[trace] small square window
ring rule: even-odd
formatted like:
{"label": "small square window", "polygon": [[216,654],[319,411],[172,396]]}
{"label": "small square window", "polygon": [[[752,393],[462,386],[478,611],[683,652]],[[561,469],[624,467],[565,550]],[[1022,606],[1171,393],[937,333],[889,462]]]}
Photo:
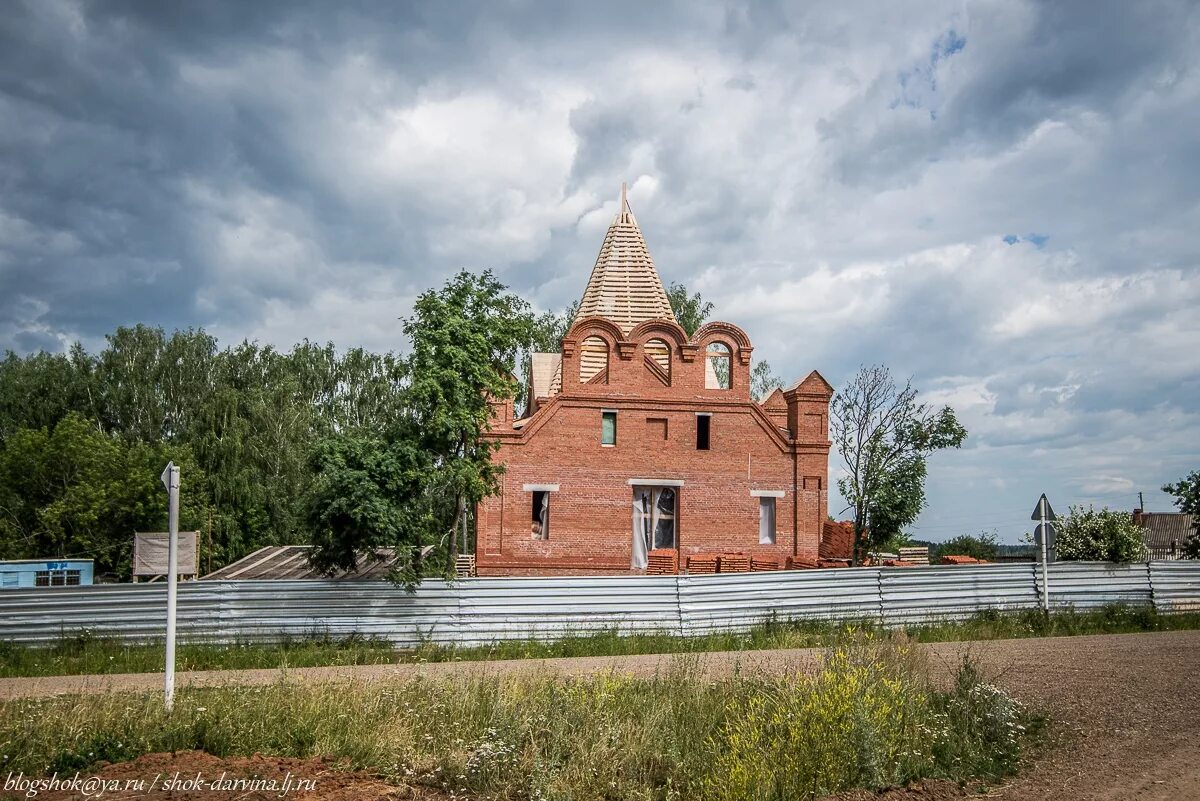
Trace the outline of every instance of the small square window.
{"label": "small square window", "polygon": [[533,540],[548,540],[550,533],[550,491],[533,491],[532,495],[531,514],[531,535]]}
{"label": "small square window", "polygon": [[696,450],[709,450],[711,442],[711,415],[707,414],[701,414],[696,417]]}
{"label": "small square window", "polygon": [[65,570],[66,585],[71,586],[78,586],[81,582],[81,571],[76,569]]}
{"label": "small square window", "polygon": [[776,497],[759,497],[760,527],[759,533],[761,545],[774,545],[776,541]]}
{"label": "small square window", "polygon": [[616,439],[617,413],[614,411],[604,411],[602,414],[602,430],[601,445],[615,445]]}
{"label": "small square window", "polygon": [[50,571],[36,571],[35,576],[35,586],[42,587],[51,586],[51,576]]}

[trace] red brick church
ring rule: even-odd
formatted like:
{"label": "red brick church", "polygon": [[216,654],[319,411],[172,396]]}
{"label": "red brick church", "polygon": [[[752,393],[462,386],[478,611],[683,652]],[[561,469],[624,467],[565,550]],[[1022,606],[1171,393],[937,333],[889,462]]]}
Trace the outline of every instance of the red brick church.
{"label": "red brick church", "polygon": [[827,510],[830,386],[816,370],[787,389],[777,389],[760,404],[751,397],[752,342],[742,329],[728,322],[709,322],[689,337],[677,323],[649,251],[623,191],[619,212],[608,230],[561,353],[535,353],[532,358],[526,412],[516,419],[513,403],[497,404],[492,435],[500,445],[494,458],[505,465],[499,493],[484,500],[477,509],[476,567],[479,575],[532,575],[645,572],[649,561],[659,569],[696,569],[716,554],[741,554],[759,564],[815,563]]}

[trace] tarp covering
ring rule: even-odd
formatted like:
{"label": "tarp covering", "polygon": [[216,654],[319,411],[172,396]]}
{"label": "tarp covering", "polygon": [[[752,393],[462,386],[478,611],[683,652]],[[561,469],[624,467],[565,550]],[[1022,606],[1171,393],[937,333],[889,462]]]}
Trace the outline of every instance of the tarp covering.
{"label": "tarp covering", "polygon": [[[168,562],[169,534],[165,532],[135,533],[134,543],[133,576],[149,576],[166,575],[168,571]],[[197,575],[199,531],[178,532],[177,573],[181,575]]]}

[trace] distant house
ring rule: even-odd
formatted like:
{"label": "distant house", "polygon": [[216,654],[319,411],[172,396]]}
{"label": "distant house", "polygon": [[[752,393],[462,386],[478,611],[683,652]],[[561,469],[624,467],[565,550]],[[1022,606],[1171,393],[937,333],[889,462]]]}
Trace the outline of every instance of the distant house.
{"label": "distant house", "polygon": [[94,571],[92,559],[77,560],[12,560],[0,561],[0,589],[92,585]]}
{"label": "distant house", "polygon": [[1197,533],[1195,527],[1196,521],[1193,515],[1178,513],[1148,513],[1136,508],[1133,513],[1133,521],[1144,529],[1143,539],[1152,559],[1157,560],[1181,559],[1187,541]]}

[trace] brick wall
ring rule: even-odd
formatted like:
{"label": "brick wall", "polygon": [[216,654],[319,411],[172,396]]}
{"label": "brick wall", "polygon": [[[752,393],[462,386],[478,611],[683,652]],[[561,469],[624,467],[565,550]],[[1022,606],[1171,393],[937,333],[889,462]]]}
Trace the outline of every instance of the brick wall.
{"label": "brick wall", "polygon": [[[632,553],[633,479],[678,482],[676,537],[682,563],[689,554],[735,551],[781,563],[789,555],[817,561],[828,495],[827,385],[805,382],[787,401],[802,426],[797,440],[780,428],[783,408],[770,415],[749,397],[750,342],[738,328],[722,323],[706,325],[690,341],[674,323],[658,321],[638,327],[627,337],[606,321],[590,318],[575,325],[564,343],[562,394],[547,400],[519,431],[498,421],[494,435],[501,445],[495,457],[506,466],[500,494],[484,500],[478,511],[477,565],[480,575],[629,572]],[[579,341],[588,336],[602,336],[609,348],[604,380],[579,383]],[[714,340],[731,347],[731,388],[705,389],[703,351]],[[759,500],[751,491],[783,492],[776,502],[776,544],[759,544]],[[531,536],[533,488],[550,488],[550,530],[547,540]],[[647,364],[643,345],[653,340],[668,343],[671,354],[667,385],[662,372]],[[601,444],[601,416],[605,410],[617,413],[616,444]],[[711,414],[710,450],[697,450],[697,415]]]}

